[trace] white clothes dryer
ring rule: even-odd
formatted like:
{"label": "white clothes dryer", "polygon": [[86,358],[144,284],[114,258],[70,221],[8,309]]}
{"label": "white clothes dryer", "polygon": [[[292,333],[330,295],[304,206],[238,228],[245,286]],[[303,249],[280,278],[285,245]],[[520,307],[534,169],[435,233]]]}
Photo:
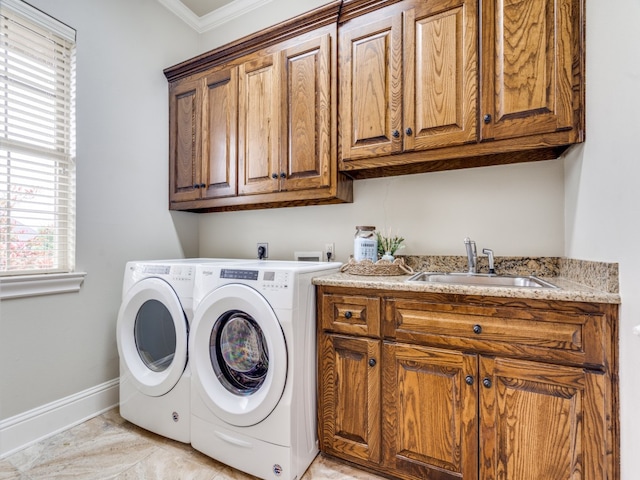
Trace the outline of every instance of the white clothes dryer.
{"label": "white clothes dryer", "polygon": [[194,448],[223,463],[263,479],[300,479],[318,452],[316,425],[316,310],[314,276],[337,272],[341,263],[260,261],[252,264],[230,266],[202,265],[197,267],[194,289],[194,321],[189,343],[192,372],[191,421],[191,443]]}
{"label": "white clothes dryer", "polygon": [[179,259],[175,260],[137,261],[128,262],[125,268],[122,300],[117,319],[116,336],[120,362],[120,413],[122,417],[139,426],[160,435],[186,443],[190,443],[190,369],[188,363],[188,335],[193,314],[193,289],[196,265],[204,262],[229,263],[233,260],[219,259]]}

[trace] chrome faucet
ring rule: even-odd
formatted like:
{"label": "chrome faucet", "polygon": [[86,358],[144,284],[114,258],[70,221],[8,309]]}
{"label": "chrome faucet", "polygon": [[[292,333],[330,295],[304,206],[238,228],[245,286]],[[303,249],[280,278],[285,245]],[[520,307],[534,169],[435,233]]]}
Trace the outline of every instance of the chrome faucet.
{"label": "chrome faucet", "polygon": [[487,255],[488,259],[489,267],[489,274],[495,274],[494,258],[494,254],[493,250],[486,248],[485,247],[482,251],[483,254]]}
{"label": "chrome faucet", "polygon": [[477,253],[476,246],[475,242],[471,240],[468,237],[463,240],[465,245],[468,259],[468,274],[477,274]]}

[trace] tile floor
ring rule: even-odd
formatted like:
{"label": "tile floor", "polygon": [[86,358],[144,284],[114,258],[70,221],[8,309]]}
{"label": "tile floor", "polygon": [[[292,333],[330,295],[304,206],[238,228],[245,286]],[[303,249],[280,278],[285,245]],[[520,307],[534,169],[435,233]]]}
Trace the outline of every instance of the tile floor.
{"label": "tile floor", "polygon": [[[0,461],[0,480],[112,480],[251,480],[255,478],[224,465],[196,451],[187,445],[164,438],[137,427],[121,418],[116,409],[20,451]],[[301,480],[384,480],[380,477],[358,470],[320,455],[314,461]]]}

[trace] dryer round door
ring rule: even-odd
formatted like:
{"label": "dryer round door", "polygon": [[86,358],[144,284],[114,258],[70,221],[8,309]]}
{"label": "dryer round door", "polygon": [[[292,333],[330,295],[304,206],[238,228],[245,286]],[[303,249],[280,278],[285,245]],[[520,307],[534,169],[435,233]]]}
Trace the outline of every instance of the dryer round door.
{"label": "dryer round door", "polygon": [[287,347],[283,331],[275,313],[264,297],[254,289],[240,284],[227,284],[211,292],[196,308],[190,340],[192,383],[203,401],[213,413],[226,423],[237,426],[248,426],[256,424],[265,419],[274,410],[282,396],[287,378]]}
{"label": "dryer round door", "polygon": [[177,295],[168,283],[158,278],[146,278],[135,284],[125,295],[119,311],[117,323],[117,344],[120,358],[130,373],[131,379],[138,389],[143,393],[150,396],[161,396],[170,391],[180,379],[187,365],[188,322]]}

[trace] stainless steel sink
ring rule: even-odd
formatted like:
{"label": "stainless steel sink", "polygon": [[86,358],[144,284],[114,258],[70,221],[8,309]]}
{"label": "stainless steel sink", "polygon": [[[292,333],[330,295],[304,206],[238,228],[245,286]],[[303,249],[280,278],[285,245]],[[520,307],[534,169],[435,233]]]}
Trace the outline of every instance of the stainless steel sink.
{"label": "stainless steel sink", "polygon": [[412,276],[405,281],[409,282],[436,283],[483,286],[506,287],[541,288],[558,288],[558,287],[535,276],[510,276],[490,274],[448,273],[426,272],[420,272]]}

